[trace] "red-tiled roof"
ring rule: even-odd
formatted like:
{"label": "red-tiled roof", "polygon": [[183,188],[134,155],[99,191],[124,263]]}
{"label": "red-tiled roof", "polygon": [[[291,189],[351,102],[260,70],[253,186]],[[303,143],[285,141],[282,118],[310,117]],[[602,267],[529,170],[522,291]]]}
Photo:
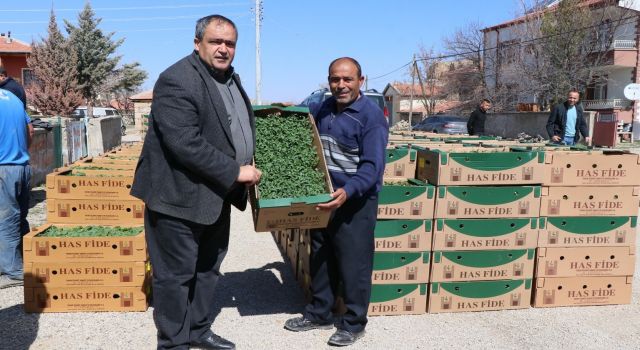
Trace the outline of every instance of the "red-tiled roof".
{"label": "red-tiled roof", "polygon": [[30,45],[23,42],[19,40],[13,38],[9,38],[6,36],[0,36],[0,53],[31,53],[32,50]]}
{"label": "red-tiled roof", "polygon": [[[390,85],[402,96],[411,96],[411,84],[401,83],[395,82]],[[427,96],[431,96],[433,91],[433,94],[437,95],[441,93],[441,88],[437,86],[433,87],[425,85],[424,89]],[[422,88],[418,83],[413,86],[413,92],[414,96],[418,96],[422,95]]]}
{"label": "red-tiled roof", "polygon": [[153,94],[153,90],[148,90],[134,95],[129,98],[131,100],[137,101],[144,100],[152,100]]}

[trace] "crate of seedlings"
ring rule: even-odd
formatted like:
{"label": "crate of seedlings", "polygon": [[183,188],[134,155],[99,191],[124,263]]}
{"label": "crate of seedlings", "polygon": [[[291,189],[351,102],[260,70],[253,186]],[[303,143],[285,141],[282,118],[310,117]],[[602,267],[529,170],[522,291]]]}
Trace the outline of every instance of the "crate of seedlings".
{"label": "crate of seedlings", "polygon": [[146,244],[142,225],[136,226],[88,226],[57,224],[46,224],[32,230],[23,237],[23,252],[25,263],[30,262],[98,262],[147,261],[147,256]]}
{"label": "crate of seedlings", "polygon": [[46,190],[48,199],[93,199],[116,200],[127,200],[134,201],[138,200],[129,194],[133,181],[133,169],[128,175],[114,174],[106,170],[102,171],[94,170],[89,172],[81,167],[71,168],[68,167],[55,170],[46,176]]}
{"label": "crate of seedlings", "polygon": [[323,154],[322,145],[314,122],[306,108],[287,108],[267,107],[255,107],[256,123],[256,148],[254,160],[255,166],[263,172],[260,183],[250,189],[250,199],[256,231],[267,231],[291,228],[323,228],[328,224],[330,212],[316,210],[317,205],[331,200],[332,187]]}

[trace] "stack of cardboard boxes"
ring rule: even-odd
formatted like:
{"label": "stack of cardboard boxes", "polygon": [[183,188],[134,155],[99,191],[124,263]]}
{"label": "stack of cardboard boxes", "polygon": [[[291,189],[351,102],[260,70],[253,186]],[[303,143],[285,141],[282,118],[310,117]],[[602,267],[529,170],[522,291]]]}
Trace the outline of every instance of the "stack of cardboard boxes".
{"label": "stack of cardboard boxes", "polygon": [[[473,137],[446,137],[424,133],[420,135],[390,135],[383,187],[379,195],[378,220],[375,229],[375,244],[373,282],[369,315],[389,315],[530,308],[532,304],[537,307],[568,305],[595,305],[629,303],[635,258],[635,241],[640,188],[640,156],[618,151],[579,151],[568,148]],[[308,299],[310,295],[309,254],[309,231],[304,229],[276,231],[274,235],[290,261]]]}
{"label": "stack of cardboard boxes", "polygon": [[[110,153],[102,157],[82,160],[48,175],[46,179],[47,201],[47,224],[33,230],[24,237],[23,245],[25,282],[25,308],[27,312],[119,311],[144,311],[147,307],[148,280],[150,271],[143,228],[144,203],[129,195],[136,163],[142,145],[134,145]],[[71,228],[90,225],[104,227],[105,232],[115,226],[138,228],[139,233],[133,236],[68,237],[51,237],[44,233],[51,227]]]}
{"label": "stack of cardboard boxes", "polygon": [[640,187],[640,155],[616,151],[555,151],[547,153],[545,160],[547,164],[541,204],[540,232],[536,276],[535,307],[619,304],[630,303],[632,277],[634,272],[636,231]]}
{"label": "stack of cardboard boxes", "polygon": [[429,278],[431,254],[431,237],[435,191],[434,187],[415,179],[416,161],[416,150],[409,147],[390,147],[387,151],[387,160],[383,178],[384,184],[379,195],[378,220],[374,230],[375,246],[372,279],[372,288],[369,315],[421,314],[426,312],[427,286]]}
{"label": "stack of cardboard boxes", "polygon": [[482,149],[464,147],[447,151],[423,149],[418,151],[417,177],[437,186],[433,240],[433,259],[430,283],[429,312],[450,312],[528,308],[531,295],[537,235],[537,219],[539,212],[540,185],[542,181],[543,153],[531,150],[515,151],[499,149]]}

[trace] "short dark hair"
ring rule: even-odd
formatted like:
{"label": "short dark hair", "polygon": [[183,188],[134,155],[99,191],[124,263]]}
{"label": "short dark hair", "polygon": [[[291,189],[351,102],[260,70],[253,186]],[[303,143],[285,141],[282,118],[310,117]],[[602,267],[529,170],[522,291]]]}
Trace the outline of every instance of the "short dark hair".
{"label": "short dark hair", "polygon": [[483,103],[481,102],[486,102],[490,104],[492,103],[491,100],[490,100],[486,98],[485,98],[480,102]]}
{"label": "short dark hair", "polygon": [[2,66],[0,66],[0,75],[2,75],[7,76],[6,69]]}
{"label": "short dark hair", "polygon": [[237,37],[238,33],[237,27],[234,22],[228,18],[221,15],[214,14],[214,15],[205,16],[197,20],[195,32],[195,36],[198,40],[202,40],[207,26],[211,23],[209,22],[216,20],[216,21],[230,24],[233,28]]}
{"label": "short dark hair", "polygon": [[580,94],[580,93],[576,88],[572,88],[572,90],[571,88],[567,94],[572,93],[578,93],[579,96]]}
{"label": "short dark hair", "polygon": [[357,76],[358,78],[362,77],[362,72],[361,67],[357,60],[353,59],[355,58],[348,57],[344,56],[346,57],[341,57],[334,60],[330,63],[329,68],[329,77],[331,73],[331,69],[334,64],[341,60],[347,60],[354,64],[356,66],[357,70]]}

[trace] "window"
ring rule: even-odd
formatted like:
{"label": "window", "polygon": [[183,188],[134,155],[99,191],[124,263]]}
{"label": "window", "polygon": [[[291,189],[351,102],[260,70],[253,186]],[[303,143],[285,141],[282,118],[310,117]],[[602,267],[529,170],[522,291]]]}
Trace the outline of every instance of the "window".
{"label": "window", "polygon": [[26,87],[35,82],[35,77],[34,77],[32,69],[27,68],[23,68],[22,71],[22,85]]}

